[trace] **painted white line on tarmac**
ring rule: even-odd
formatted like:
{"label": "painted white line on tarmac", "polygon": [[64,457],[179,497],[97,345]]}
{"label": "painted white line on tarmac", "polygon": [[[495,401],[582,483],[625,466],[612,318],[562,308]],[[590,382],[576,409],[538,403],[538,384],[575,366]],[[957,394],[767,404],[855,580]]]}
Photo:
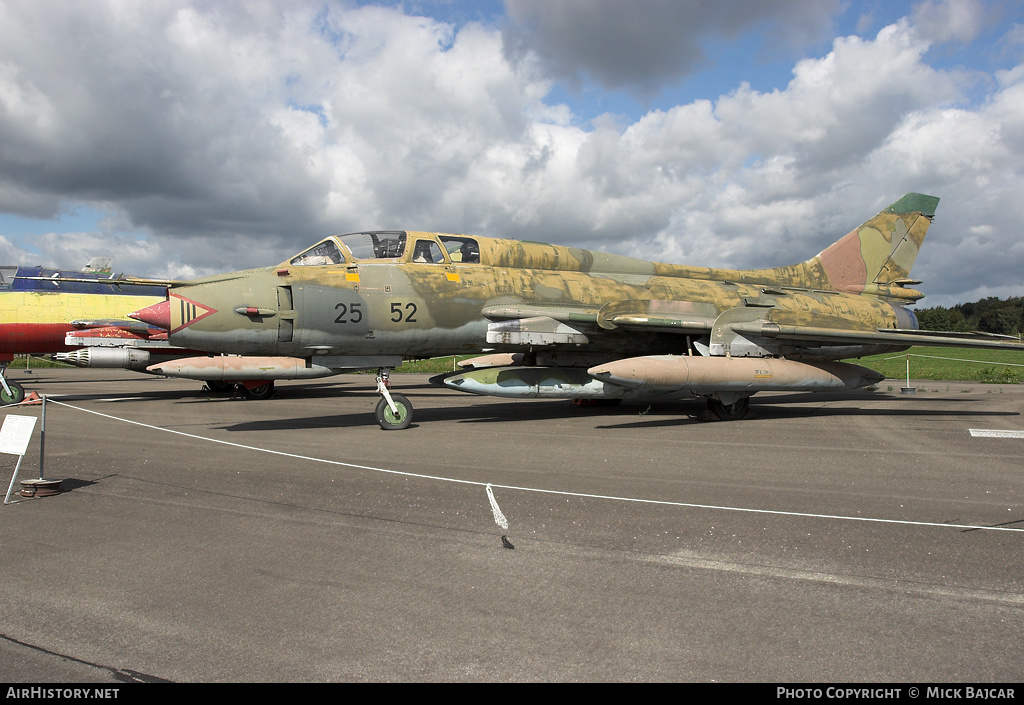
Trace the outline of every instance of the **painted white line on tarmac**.
{"label": "painted white line on tarmac", "polygon": [[1024,431],[1003,430],[969,429],[971,437],[998,438],[1013,438],[1024,439]]}

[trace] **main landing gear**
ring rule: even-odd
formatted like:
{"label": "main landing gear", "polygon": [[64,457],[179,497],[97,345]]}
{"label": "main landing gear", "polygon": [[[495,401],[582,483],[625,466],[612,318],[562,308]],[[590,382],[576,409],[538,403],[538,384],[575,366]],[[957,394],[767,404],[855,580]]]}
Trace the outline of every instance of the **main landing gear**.
{"label": "main landing gear", "polygon": [[235,391],[240,397],[248,399],[263,400],[271,398],[275,390],[274,381],[265,381],[261,380],[253,381],[237,381],[207,380],[205,384],[207,389],[214,393],[221,394]]}
{"label": "main landing gear", "polygon": [[275,386],[273,381],[259,383],[251,386],[243,382],[240,386],[243,394],[250,399],[262,400],[269,399],[274,393]]}
{"label": "main landing gear", "polygon": [[710,411],[719,419],[725,421],[730,421],[742,419],[746,416],[749,410],[750,402],[750,396],[743,396],[730,403],[726,403],[716,397],[707,397],[707,404]]}
{"label": "main landing gear", "polygon": [[403,394],[391,394],[388,387],[390,368],[379,368],[376,379],[378,392],[382,397],[376,406],[375,415],[378,423],[383,430],[401,430],[406,428],[410,425],[413,414],[413,408],[411,403]]}

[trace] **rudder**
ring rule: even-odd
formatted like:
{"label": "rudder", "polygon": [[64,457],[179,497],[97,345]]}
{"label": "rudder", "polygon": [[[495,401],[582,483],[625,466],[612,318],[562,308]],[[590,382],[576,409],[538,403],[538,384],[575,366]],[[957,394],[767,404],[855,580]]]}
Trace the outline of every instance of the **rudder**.
{"label": "rudder", "polygon": [[869,291],[876,285],[910,283],[909,274],[936,210],[939,198],[915,193],[908,193],[826,249],[808,263],[816,270],[820,264],[830,288],[851,293]]}

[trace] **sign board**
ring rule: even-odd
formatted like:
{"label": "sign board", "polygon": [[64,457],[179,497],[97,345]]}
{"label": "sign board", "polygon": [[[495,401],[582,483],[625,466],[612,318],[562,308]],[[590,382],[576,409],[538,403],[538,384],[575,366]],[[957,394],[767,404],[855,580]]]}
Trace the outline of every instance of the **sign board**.
{"label": "sign board", "polygon": [[21,463],[28,447],[36,421],[35,417],[10,414],[6,416],[0,431],[0,453],[14,454],[19,456],[8,490],[4,500],[4,505],[7,504],[20,468]]}
{"label": "sign board", "polygon": [[37,418],[32,416],[25,416],[10,414],[6,416],[0,431],[0,453],[4,453],[16,455],[24,455],[27,451]]}

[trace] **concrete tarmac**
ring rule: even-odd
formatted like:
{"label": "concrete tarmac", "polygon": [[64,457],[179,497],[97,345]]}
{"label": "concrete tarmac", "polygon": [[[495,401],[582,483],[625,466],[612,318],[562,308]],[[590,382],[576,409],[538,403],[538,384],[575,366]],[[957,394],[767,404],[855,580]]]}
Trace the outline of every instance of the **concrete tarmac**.
{"label": "concrete tarmac", "polygon": [[[899,379],[856,394],[757,394],[746,421],[712,422],[701,400],[628,402],[614,408],[574,407],[567,402],[476,397],[430,386],[425,375],[394,375],[392,388],[407,395],[416,408],[410,429],[386,433],[375,424],[373,376],[348,375],[309,382],[279,382],[274,399],[249,402],[199,391],[201,383],[114,371],[38,369],[9,375],[47,398],[43,475],[61,481],[64,493],[0,506],[0,681],[10,683],[461,681],[565,681],[1015,683],[1024,676],[1024,466],[1024,438],[972,436],[971,429],[1024,432],[1024,386],[918,381],[916,395],[901,395]],[[19,478],[39,477],[39,423]],[[6,491],[17,458],[1,455],[0,482]],[[35,405],[3,409],[3,414],[41,415]],[[498,526],[486,485],[509,527]]]}

